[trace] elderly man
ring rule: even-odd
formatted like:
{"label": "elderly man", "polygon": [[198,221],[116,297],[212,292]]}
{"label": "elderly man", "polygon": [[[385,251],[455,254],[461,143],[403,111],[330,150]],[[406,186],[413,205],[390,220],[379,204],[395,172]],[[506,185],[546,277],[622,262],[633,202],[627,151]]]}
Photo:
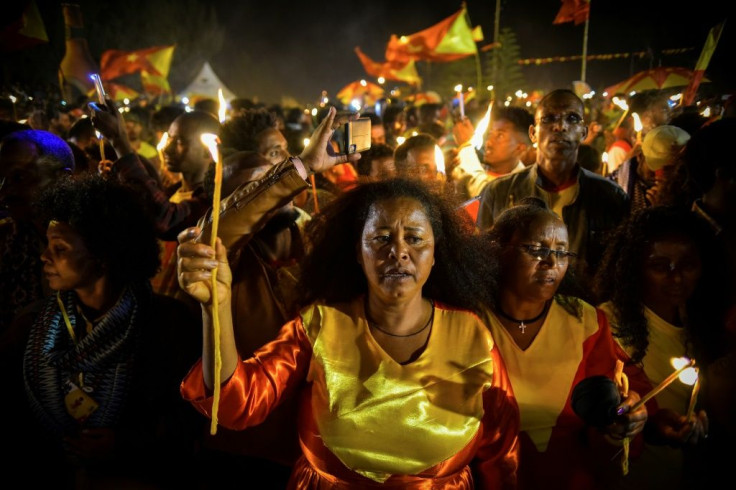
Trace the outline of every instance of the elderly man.
{"label": "elderly man", "polygon": [[538,146],[536,163],[520,171],[497,179],[488,184],[482,193],[477,223],[481,231],[489,230],[498,215],[524,197],[535,196],[545,200],[551,209],[562,218],[568,229],[570,242],[569,249],[578,255],[575,270],[584,285],[590,281],[604,250],[606,234],[613,230],[628,213],[629,207],[628,197],[618,185],[580,167],[577,163],[578,147],[586,137],[588,129],[584,121],[584,106],[582,101],[573,91],[560,89],[547,94],[540,102],[535,114],[534,125],[529,127],[529,136]]}

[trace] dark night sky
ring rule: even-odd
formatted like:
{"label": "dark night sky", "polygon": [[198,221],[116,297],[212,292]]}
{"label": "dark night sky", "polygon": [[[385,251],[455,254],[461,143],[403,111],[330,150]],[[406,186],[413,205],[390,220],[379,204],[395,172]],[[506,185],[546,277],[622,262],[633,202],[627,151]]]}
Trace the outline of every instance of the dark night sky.
{"label": "dark night sky", "polygon": [[[239,95],[258,98],[267,102],[277,102],[282,94],[290,94],[300,100],[315,100],[323,89],[333,95],[344,85],[354,80],[367,77],[353,51],[358,45],[372,58],[382,61],[386,42],[391,34],[409,34],[430,26],[455,12],[461,6],[459,1],[369,1],[357,2],[327,0],[297,4],[277,0],[253,2],[220,1],[217,6],[220,21],[226,30],[225,47],[210,60],[223,82]],[[655,57],[631,60],[588,61],[587,82],[598,91],[644,69],[657,66],[675,66],[694,67],[710,28],[727,17],[726,1],[704,0],[689,3],[689,8],[675,7],[685,3],[668,1],[593,0],[588,47],[588,54],[613,53],[652,50]],[[556,0],[502,0],[501,27],[510,26],[517,34],[523,58],[581,54],[584,26],[570,23],[558,25],[551,24],[561,4]],[[530,89],[547,89],[570,86],[570,81],[580,79],[580,61],[570,61],[523,68]],[[725,63],[733,54],[735,20],[727,24],[707,73],[722,91],[732,92],[736,82]],[[482,45],[492,40],[495,0],[477,1],[469,0],[468,9],[473,25],[481,24],[486,38]],[[660,49],[695,48],[681,55],[659,55]]]}

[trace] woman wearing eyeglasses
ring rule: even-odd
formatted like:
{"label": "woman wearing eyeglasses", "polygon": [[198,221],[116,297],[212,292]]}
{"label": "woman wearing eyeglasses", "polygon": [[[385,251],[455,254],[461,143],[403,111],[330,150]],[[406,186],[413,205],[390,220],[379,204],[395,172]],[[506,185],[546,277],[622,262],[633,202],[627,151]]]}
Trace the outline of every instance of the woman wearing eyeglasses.
{"label": "woman wearing eyeglasses", "polygon": [[568,267],[576,255],[568,251],[569,241],[566,225],[540,198],[528,197],[500,215],[489,232],[481,237],[490,244],[489,256],[498,261],[496,277],[488,279],[498,283],[497,296],[483,316],[504,358],[520,410],[521,419],[520,434],[519,489],[556,488],[570,490],[604,488],[606,482],[621,473],[616,454],[620,451],[622,438],[636,436],[643,428],[647,418],[647,409],[630,410],[649,386],[641,371],[627,370],[632,389],[618,406],[614,423],[600,428],[590,428],[571,408],[572,389],[583,379],[597,374],[613,378],[617,360],[627,361],[628,357],[613,339],[604,315],[591,305],[569,294],[573,290],[570,279],[565,280]]}

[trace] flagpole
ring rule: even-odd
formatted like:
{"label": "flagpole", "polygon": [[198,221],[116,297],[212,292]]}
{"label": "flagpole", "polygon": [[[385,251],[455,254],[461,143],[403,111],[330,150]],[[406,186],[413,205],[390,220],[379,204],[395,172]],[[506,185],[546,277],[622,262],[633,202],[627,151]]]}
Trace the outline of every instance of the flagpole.
{"label": "flagpole", "polygon": [[[586,80],[586,73],[587,53],[588,35],[589,29],[590,11],[588,11],[586,18],[584,30],[583,47],[582,55],[581,76],[580,81],[585,82]],[[589,5],[590,4],[590,0],[588,0]]]}
{"label": "flagpole", "polygon": [[495,14],[494,21],[494,35],[493,40],[494,46],[494,50],[492,58],[492,74],[491,85],[497,86],[498,66],[499,56],[496,50],[498,50],[499,35],[500,29],[500,13],[501,9],[500,0],[496,0]]}

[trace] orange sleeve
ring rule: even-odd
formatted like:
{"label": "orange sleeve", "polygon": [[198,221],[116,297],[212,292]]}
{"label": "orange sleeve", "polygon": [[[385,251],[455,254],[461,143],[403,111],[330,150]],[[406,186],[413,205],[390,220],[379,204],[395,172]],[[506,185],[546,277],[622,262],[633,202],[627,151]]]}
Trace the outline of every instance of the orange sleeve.
{"label": "orange sleeve", "polygon": [[476,454],[473,466],[474,477],[477,489],[514,489],[517,485],[517,474],[519,455],[519,443],[518,438],[520,423],[520,413],[507,372],[498,348],[494,346],[490,353],[494,363],[494,369],[492,385],[483,395],[484,411],[482,423],[483,441]]}
{"label": "orange sleeve", "polygon": [[[297,318],[283,326],[277,338],[257,350],[251,358],[239,361],[234,373],[222,386],[220,394],[220,404],[218,412],[218,422],[224,427],[235,430],[241,430],[261,423],[281,401],[296,390],[306,378],[312,354],[311,344],[301,323],[301,319]],[[211,418],[213,397],[204,386],[201,358],[192,368],[181,383],[180,392],[183,398],[191,403],[199,412]]]}

